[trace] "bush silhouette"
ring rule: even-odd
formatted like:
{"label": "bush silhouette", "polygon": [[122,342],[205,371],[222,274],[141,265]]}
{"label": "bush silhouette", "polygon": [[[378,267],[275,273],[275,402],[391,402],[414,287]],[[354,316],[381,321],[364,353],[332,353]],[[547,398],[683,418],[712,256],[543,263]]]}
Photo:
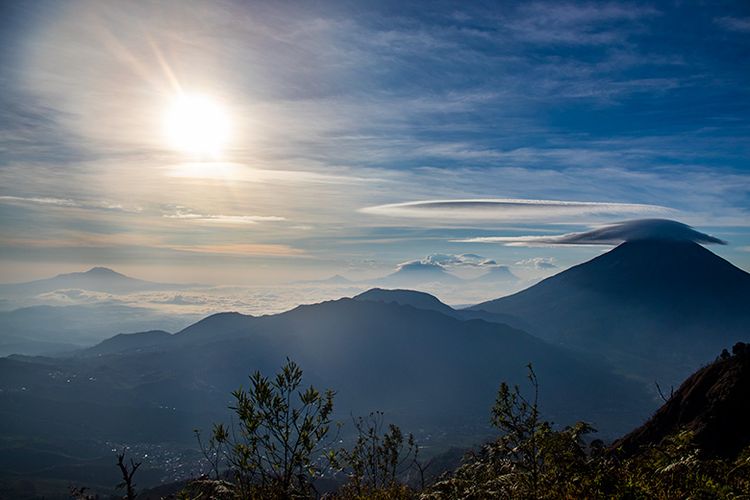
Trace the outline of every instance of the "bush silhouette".
{"label": "bush silhouette", "polygon": [[338,451],[337,464],[347,473],[348,481],[336,495],[341,498],[356,499],[388,498],[392,499],[411,498],[415,493],[400,481],[401,475],[415,467],[419,451],[412,434],[405,436],[398,426],[391,424],[385,429],[383,412],[374,412],[366,417],[354,418],[354,425],[357,432],[357,440],[351,449],[344,448]]}
{"label": "bush silhouette", "polygon": [[289,359],[274,378],[269,378],[256,371],[250,378],[250,387],[232,392],[236,404],[232,407],[239,421],[232,429],[220,424],[214,426],[209,448],[220,457],[212,465],[218,480],[220,465],[218,460],[224,458],[228,473],[226,482],[204,482],[204,488],[220,489],[225,495],[243,498],[306,498],[314,495],[313,481],[326,465],[316,459],[325,447],[331,426],[334,394],[330,389],[322,393],[312,386],[302,389],[302,369]]}

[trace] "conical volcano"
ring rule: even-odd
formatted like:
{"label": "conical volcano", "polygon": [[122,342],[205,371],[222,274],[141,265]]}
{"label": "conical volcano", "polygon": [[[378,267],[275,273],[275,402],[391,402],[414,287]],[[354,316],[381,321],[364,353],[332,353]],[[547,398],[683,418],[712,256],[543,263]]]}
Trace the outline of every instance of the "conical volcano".
{"label": "conical volcano", "polygon": [[723,347],[747,338],[750,321],[750,275],[696,242],[677,239],[644,238],[626,241],[607,253],[555,275],[519,293],[477,305],[473,309],[516,316],[531,326],[531,332],[543,338],[605,357],[623,371],[640,375],[644,378],[658,377],[671,383],[681,380]]}

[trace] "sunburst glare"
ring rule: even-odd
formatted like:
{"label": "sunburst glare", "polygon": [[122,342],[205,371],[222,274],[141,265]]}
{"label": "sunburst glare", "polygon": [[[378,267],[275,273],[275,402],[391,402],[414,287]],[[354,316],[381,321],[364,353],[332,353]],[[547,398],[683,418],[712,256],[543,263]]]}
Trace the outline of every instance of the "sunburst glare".
{"label": "sunburst glare", "polygon": [[223,105],[215,99],[203,94],[182,94],[173,99],[169,106],[165,115],[164,126],[166,136],[169,146],[184,153],[214,159],[218,158],[229,142],[231,127],[229,116]]}

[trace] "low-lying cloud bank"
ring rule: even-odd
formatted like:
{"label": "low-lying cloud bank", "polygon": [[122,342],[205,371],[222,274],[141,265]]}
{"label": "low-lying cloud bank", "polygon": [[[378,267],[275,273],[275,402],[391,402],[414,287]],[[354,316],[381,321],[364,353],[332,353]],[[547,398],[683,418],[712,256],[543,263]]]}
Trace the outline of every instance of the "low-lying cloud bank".
{"label": "low-lying cloud bank", "polygon": [[704,244],[715,244],[726,245],[725,241],[698,231],[687,225],[676,221],[664,219],[640,219],[621,222],[597,228],[590,231],[548,236],[513,236],[481,237],[462,239],[453,241],[468,243],[498,243],[510,246],[580,245],[616,245],[626,241],[649,240],[689,241]]}

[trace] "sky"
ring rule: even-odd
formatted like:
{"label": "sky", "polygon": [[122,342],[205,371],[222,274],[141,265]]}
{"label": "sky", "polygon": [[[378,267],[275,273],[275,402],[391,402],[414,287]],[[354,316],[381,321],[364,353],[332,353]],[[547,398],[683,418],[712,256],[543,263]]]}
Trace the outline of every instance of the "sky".
{"label": "sky", "polygon": [[659,218],[677,220],[726,243],[710,249],[750,271],[750,5],[746,2],[230,2],[112,2],[2,2],[0,22],[0,282],[23,281],[100,265],[145,279],[220,284],[270,284],[342,274],[354,280],[382,276],[406,262],[435,263],[455,271],[502,264],[530,277],[547,275],[600,254],[612,246],[572,244],[558,235],[588,231],[618,221]]}

